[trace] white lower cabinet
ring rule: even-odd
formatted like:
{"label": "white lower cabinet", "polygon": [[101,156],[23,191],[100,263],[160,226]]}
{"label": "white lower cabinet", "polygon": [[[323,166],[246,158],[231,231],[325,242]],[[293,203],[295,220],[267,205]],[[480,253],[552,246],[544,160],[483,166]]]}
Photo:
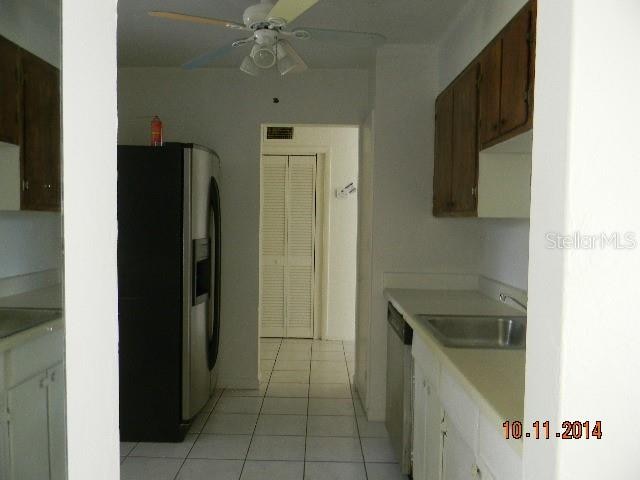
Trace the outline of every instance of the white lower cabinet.
{"label": "white lower cabinet", "polygon": [[[0,450],[3,460],[0,470],[0,478],[11,480],[65,480],[66,473],[65,408],[65,384],[64,365],[62,361],[62,333],[48,334],[51,344],[41,339],[30,344],[21,345],[15,350],[0,353],[4,360],[0,364],[8,367],[0,378],[4,380],[0,385],[0,405],[4,405],[3,420],[0,430]],[[42,359],[43,363],[32,362],[22,367],[15,364],[15,360],[21,356],[27,354],[30,349],[34,359]],[[52,357],[58,357],[56,361],[52,363]],[[58,347],[57,354],[52,350]]]}
{"label": "white lower cabinet", "polygon": [[482,414],[479,407],[467,392],[440,362],[430,347],[414,335],[412,351],[415,360],[413,464],[413,479],[418,480],[522,480],[522,460],[519,454],[500,435],[499,427]]}
{"label": "white lower cabinet", "polygon": [[49,478],[49,438],[47,398],[46,375],[37,375],[10,389],[7,393],[8,401],[9,429],[10,479],[44,479]]}
{"label": "white lower cabinet", "polygon": [[443,412],[441,404],[434,387],[418,364],[415,365],[414,407],[413,468],[413,478],[417,480],[441,480],[443,432],[442,428]]}
{"label": "white lower cabinet", "polygon": [[64,364],[60,363],[48,371],[49,377],[51,381],[48,388],[49,442],[50,480],[66,480],[66,428],[65,405],[66,390]]}
{"label": "white lower cabinet", "polygon": [[44,372],[28,379],[7,391],[8,435],[10,474],[10,479],[39,479],[64,480],[65,476],[64,370],[61,363]]}
{"label": "white lower cabinet", "polygon": [[442,472],[442,480],[469,480],[477,478],[475,454],[472,448],[466,443],[461,435],[445,413],[443,424]]}

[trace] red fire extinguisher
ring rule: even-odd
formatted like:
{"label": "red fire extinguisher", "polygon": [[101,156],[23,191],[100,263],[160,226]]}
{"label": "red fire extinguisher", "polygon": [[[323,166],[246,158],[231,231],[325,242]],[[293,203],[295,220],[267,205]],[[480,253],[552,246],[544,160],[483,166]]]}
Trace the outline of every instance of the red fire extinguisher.
{"label": "red fire extinguisher", "polygon": [[157,115],[152,118],[151,125],[151,146],[163,146],[163,126],[162,122]]}

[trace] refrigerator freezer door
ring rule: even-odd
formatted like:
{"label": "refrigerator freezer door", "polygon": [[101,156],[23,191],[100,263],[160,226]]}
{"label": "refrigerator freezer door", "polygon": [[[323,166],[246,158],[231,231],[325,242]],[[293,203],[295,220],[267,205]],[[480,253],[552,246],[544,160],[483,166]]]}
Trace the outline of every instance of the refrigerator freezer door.
{"label": "refrigerator freezer door", "polygon": [[[211,309],[210,300],[205,302],[193,302],[193,295],[189,294],[184,299],[188,313],[184,331],[183,346],[183,379],[184,383],[183,402],[183,418],[190,419],[199,412],[209,399],[211,375],[208,365],[208,342],[211,319]],[[190,167],[185,169],[185,195],[189,197],[190,215],[186,215],[190,221],[189,228],[185,228],[185,250],[190,250],[185,255],[185,262],[189,269],[194,268],[193,255],[193,244],[200,244],[205,239],[210,246],[210,201],[209,194],[210,180],[214,173],[216,158],[207,151],[196,148],[185,148],[185,162]],[[191,280],[189,290],[196,287]],[[188,278],[194,279],[191,273]]]}

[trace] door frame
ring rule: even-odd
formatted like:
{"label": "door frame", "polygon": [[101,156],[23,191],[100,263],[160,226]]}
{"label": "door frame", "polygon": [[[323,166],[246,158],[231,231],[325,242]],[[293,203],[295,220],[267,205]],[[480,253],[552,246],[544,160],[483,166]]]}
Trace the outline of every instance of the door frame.
{"label": "door frame", "polygon": [[313,318],[313,339],[320,338],[326,326],[326,309],[328,273],[327,268],[327,257],[328,251],[324,246],[328,238],[328,226],[325,214],[325,204],[328,194],[326,190],[330,185],[326,178],[329,172],[329,154],[330,150],[328,146],[304,146],[286,145],[263,145],[260,154],[260,191],[259,242],[258,246],[259,260],[258,264],[259,270],[258,337],[262,339],[261,332],[262,327],[260,310],[262,302],[262,255],[260,247],[262,243],[262,221],[263,217],[262,198],[262,163],[264,155],[295,156],[316,156],[316,209],[314,251],[314,295]]}

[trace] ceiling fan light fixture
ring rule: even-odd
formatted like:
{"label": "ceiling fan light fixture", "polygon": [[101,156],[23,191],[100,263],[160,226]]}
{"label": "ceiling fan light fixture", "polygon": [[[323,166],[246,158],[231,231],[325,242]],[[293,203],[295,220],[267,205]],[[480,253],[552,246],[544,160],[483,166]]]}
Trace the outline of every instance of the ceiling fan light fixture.
{"label": "ceiling fan light fixture", "polygon": [[254,76],[258,76],[260,73],[260,69],[256,65],[253,60],[250,56],[245,56],[240,66],[240,70],[250,75]]}
{"label": "ceiling fan light fixture", "polygon": [[288,56],[278,61],[278,69],[279,73],[283,76],[295,69],[298,65],[298,63],[290,57]]}
{"label": "ceiling fan light fixture", "polygon": [[283,76],[295,69],[298,65],[298,63],[294,57],[288,54],[285,45],[282,41],[278,41],[276,49],[277,49],[277,66],[279,73]]}
{"label": "ceiling fan light fixture", "polygon": [[261,45],[257,44],[253,46],[250,56],[256,66],[262,69],[268,69],[274,66],[276,62],[276,55],[273,46],[269,45]]}

